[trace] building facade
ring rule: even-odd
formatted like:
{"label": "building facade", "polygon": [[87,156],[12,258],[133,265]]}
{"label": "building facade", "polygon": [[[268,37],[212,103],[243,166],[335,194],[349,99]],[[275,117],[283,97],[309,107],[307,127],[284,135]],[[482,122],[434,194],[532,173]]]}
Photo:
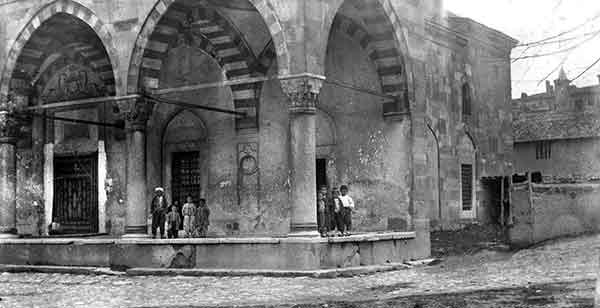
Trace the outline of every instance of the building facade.
{"label": "building facade", "polygon": [[220,0],[118,0],[100,1],[44,0],[40,1],[0,1],[0,129],[0,233],[43,236],[55,222],[68,234],[107,233],[112,235],[145,236],[148,232],[149,203],[154,187],[164,186],[168,201],[182,203],[185,195],[206,199],[211,211],[211,236],[283,235],[316,231],[315,187],[348,185],[357,205],[354,223],[356,231],[411,230],[428,233],[429,227],[455,227],[465,220],[485,219],[490,194],[481,181],[511,174],[512,149],[509,52],[516,43],[512,38],[471,20],[444,12],[442,1],[378,0]]}
{"label": "building facade", "polygon": [[514,128],[515,138],[514,148],[515,156],[515,172],[529,175],[513,187],[511,202],[511,227],[509,231],[509,238],[514,246],[526,246],[557,237],[576,235],[585,232],[597,232],[600,219],[600,210],[597,205],[600,198],[600,161],[598,155],[600,144],[598,119],[600,102],[600,86],[596,85],[579,88],[573,85],[562,68],[558,77],[553,84],[546,82],[546,92],[532,95],[522,94],[521,98],[513,101]]}
{"label": "building facade", "polygon": [[600,109],[600,85],[595,85],[579,88],[571,84],[565,72],[561,70],[558,78],[553,85],[547,82],[546,87],[546,92],[529,96],[524,93],[520,99],[514,100],[513,105],[515,140],[515,171],[522,173],[529,172],[541,172],[544,182],[585,182],[600,179],[600,166],[597,154],[600,141],[598,132],[599,124],[597,120]]}

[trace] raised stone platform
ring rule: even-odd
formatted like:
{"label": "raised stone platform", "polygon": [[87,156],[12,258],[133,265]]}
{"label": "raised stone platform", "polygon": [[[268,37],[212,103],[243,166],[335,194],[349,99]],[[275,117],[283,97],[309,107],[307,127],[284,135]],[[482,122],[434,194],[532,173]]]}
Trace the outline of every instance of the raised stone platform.
{"label": "raised stone platform", "polygon": [[395,232],[393,233],[374,233],[332,238],[223,238],[155,240],[149,239],[78,239],[72,238],[50,239],[10,239],[0,240],[0,264],[109,267],[113,269],[122,270],[133,268],[143,268],[228,269],[283,270],[314,270],[401,263],[409,260],[429,257],[429,241],[418,241],[415,232]]}

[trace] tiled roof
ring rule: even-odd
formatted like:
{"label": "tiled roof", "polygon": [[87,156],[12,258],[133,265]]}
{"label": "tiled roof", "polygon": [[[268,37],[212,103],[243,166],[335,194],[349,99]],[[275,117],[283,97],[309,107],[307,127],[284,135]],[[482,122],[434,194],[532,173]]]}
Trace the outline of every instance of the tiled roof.
{"label": "tiled roof", "polygon": [[573,139],[600,136],[600,113],[594,113],[574,112],[562,113],[552,112],[554,113],[543,113],[532,116],[520,117],[515,117],[513,124],[513,129],[515,142],[523,142],[540,140],[563,139]]}

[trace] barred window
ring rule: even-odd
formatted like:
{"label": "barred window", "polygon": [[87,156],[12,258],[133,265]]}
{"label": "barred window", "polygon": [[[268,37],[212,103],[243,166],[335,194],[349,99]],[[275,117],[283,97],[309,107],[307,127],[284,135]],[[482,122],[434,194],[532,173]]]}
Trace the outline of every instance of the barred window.
{"label": "barred window", "polygon": [[462,201],[462,211],[468,211],[472,210],[473,204],[472,205],[473,195],[473,165],[469,164],[461,164],[461,179]]}
{"label": "barred window", "polygon": [[536,160],[547,160],[551,158],[551,145],[552,145],[551,141],[540,141],[536,143]]}

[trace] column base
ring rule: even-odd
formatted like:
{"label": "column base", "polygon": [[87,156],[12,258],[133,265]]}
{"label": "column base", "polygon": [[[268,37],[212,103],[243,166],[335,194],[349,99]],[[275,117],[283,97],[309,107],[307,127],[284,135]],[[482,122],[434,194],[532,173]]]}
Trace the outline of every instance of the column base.
{"label": "column base", "polygon": [[150,239],[152,235],[146,234],[131,233],[127,233],[121,236],[122,239]]}
{"label": "column base", "polygon": [[305,223],[301,224],[292,224],[291,227],[290,234],[289,232],[288,237],[317,237],[321,236],[317,229],[317,224],[308,223]]}
{"label": "column base", "polygon": [[291,232],[286,236],[291,237],[319,237],[321,236],[319,232],[316,230],[312,231],[294,231]]}
{"label": "column base", "polygon": [[128,239],[147,239],[152,237],[147,233],[147,227],[145,226],[127,226],[125,229],[125,234],[121,236],[123,237],[121,238]]}
{"label": "column base", "polygon": [[0,239],[12,239],[19,238],[19,236],[16,229],[12,229],[12,228],[7,230],[7,229],[0,231]]}
{"label": "column base", "polygon": [[18,234],[10,234],[6,233],[4,234],[0,234],[0,240],[3,239],[16,239],[20,237]]}

